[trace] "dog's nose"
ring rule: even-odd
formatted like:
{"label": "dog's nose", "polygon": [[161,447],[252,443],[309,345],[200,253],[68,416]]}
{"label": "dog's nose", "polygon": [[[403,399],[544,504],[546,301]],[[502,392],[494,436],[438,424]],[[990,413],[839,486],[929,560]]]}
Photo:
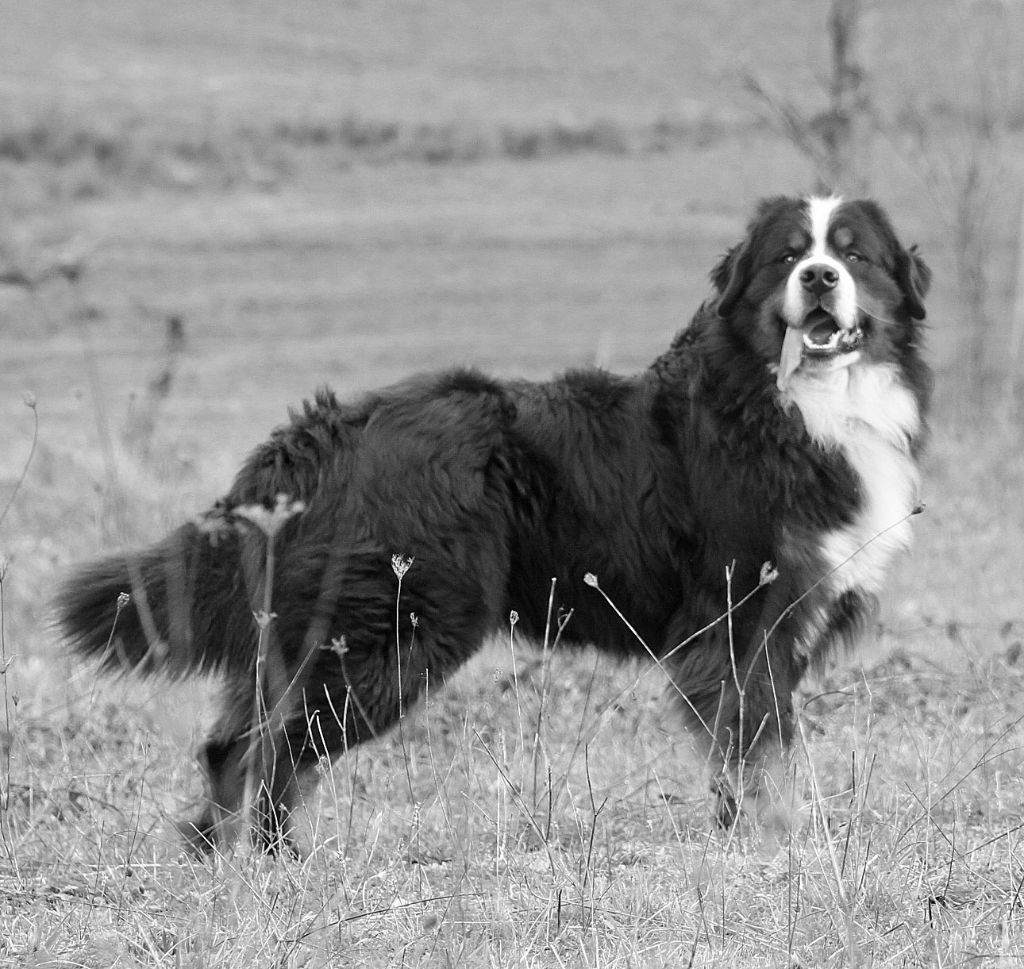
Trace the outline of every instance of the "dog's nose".
{"label": "dog's nose", "polygon": [[818,297],[835,288],[839,281],[839,274],[833,267],[823,264],[815,264],[802,269],[799,275],[799,280],[803,288],[810,293]]}

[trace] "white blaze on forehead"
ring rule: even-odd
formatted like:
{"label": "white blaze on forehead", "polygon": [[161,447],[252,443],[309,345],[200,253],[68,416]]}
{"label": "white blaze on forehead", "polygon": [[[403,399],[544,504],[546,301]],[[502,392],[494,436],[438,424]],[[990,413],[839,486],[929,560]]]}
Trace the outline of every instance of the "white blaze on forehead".
{"label": "white blaze on forehead", "polygon": [[810,225],[811,245],[810,258],[827,256],[827,242],[828,230],[833,214],[842,203],[842,199],[836,195],[827,197],[812,197],[807,199],[808,216]]}
{"label": "white blaze on forehead", "polygon": [[799,277],[804,270],[812,266],[826,266],[836,272],[839,282],[823,301],[824,308],[834,317],[838,325],[847,330],[853,330],[857,323],[856,283],[843,263],[828,252],[828,234],[832,219],[843,200],[837,196],[824,197],[811,197],[806,200],[808,227],[811,238],[810,250],[793,268],[787,281],[782,314],[789,326],[800,328],[808,311],[815,307],[808,302]]}

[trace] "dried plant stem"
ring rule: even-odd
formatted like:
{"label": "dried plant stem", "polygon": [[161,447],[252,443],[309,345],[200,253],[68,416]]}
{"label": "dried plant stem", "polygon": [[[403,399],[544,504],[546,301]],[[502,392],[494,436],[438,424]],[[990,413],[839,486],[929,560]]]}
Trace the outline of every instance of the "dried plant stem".
{"label": "dried plant stem", "polygon": [[[267,795],[268,811],[277,810],[273,798],[277,757],[277,743],[275,732],[280,733],[282,742],[287,743],[286,730],[289,712],[286,703],[294,681],[289,679],[285,662],[279,650],[274,649],[272,626],[275,615],[272,610],[274,576],[276,569],[276,539],[287,520],[306,509],[302,501],[290,501],[287,495],[278,494],[272,511],[260,505],[240,506],[234,509],[234,514],[254,525],[265,536],[266,548],[259,606],[253,613],[259,632],[254,673],[254,699],[249,732],[249,745],[245,757],[246,771],[243,791],[242,814],[246,827],[252,829],[255,810],[262,792]],[[276,727],[270,723],[272,718],[277,721]],[[284,819],[267,818],[279,822]]]}
{"label": "dried plant stem", "polygon": [[14,843],[10,830],[11,752],[13,736],[9,686],[7,674],[11,663],[7,656],[5,628],[5,583],[8,565],[5,560],[0,562],[0,674],[3,678],[4,708],[4,727],[3,736],[0,740],[0,753],[4,778],[4,787],[0,797],[0,832],[9,861],[17,871],[18,866]]}
{"label": "dried plant stem", "polygon": [[246,771],[243,801],[243,819],[246,829],[252,830],[257,801],[264,786],[269,799],[272,793],[274,744],[268,716],[266,671],[267,659],[270,650],[273,594],[273,578],[276,559],[274,545],[276,536],[268,534],[261,610],[254,614],[259,630],[255,668],[255,694],[250,729],[250,741],[246,759]]}
{"label": "dried plant stem", "polygon": [[[410,800],[416,804],[407,742],[404,727],[405,712],[404,705],[404,689],[402,673],[402,660],[400,634],[400,609],[403,578],[414,562],[414,557],[395,554],[392,558],[392,569],[397,579],[397,586],[395,604],[395,639],[396,677],[399,739],[403,757],[403,762]],[[414,627],[412,636],[416,636]]]}
{"label": "dried plant stem", "polygon": [[36,400],[34,395],[26,393],[24,397],[24,403],[32,410],[33,420],[33,429],[29,452],[23,464],[22,469],[8,498],[0,514],[0,525],[4,521],[11,507],[25,480],[37,449],[39,432],[39,420]]}

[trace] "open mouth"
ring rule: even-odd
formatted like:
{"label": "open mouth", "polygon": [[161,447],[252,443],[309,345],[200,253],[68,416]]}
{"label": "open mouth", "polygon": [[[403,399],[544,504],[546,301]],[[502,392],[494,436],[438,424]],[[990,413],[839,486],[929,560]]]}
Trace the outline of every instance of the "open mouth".
{"label": "open mouth", "polygon": [[799,327],[794,327],[787,324],[778,369],[777,384],[780,389],[786,388],[793,373],[805,362],[811,367],[825,367],[831,369],[831,363],[860,349],[866,339],[860,325],[848,330],[841,327],[832,315],[819,306],[809,312]]}
{"label": "open mouth", "polygon": [[864,338],[863,332],[859,326],[851,330],[845,330],[838,325],[833,317],[823,309],[819,308],[811,311],[805,319],[803,327],[798,331],[802,334],[803,354],[818,358],[834,356],[854,351],[860,347]]}

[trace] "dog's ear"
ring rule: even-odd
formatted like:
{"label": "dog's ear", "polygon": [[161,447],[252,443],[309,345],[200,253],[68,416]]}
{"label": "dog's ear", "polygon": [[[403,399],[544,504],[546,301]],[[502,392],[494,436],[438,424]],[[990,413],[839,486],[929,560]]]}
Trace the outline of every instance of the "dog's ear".
{"label": "dog's ear", "polygon": [[710,276],[712,283],[719,294],[717,309],[718,315],[723,318],[731,315],[749,282],[752,259],[751,246],[747,243],[742,243],[730,248],[712,270]]}
{"label": "dog's ear", "polygon": [[921,257],[916,246],[911,246],[909,250],[900,249],[897,254],[895,277],[902,292],[911,318],[919,320],[924,319],[926,315],[924,300],[931,283],[932,273],[930,269]]}

